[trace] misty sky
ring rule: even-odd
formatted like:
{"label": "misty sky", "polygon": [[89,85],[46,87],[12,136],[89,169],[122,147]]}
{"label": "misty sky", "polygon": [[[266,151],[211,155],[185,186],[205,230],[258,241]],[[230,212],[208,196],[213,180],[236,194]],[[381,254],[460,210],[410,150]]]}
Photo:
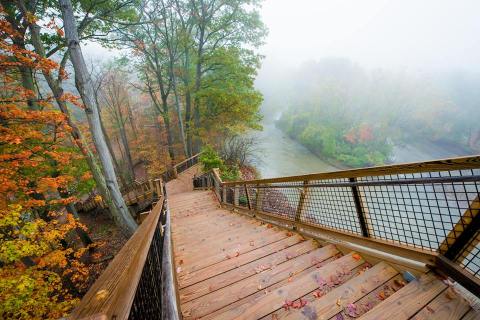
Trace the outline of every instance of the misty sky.
{"label": "misty sky", "polygon": [[[263,72],[285,66],[297,67],[306,61],[317,60],[326,57],[345,57],[365,67],[392,69],[427,70],[469,69],[480,70],[480,0],[265,0],[261,12],[263,19],[269,30],[265,46],[260,50],[265,56]],[[105,58],[113,55],[96,44],[90,44],[84,48],[90,59]]]}
{"label": "misty sky", "polygon": [[265,0],[262,10],[263,20],[269,29],[269,35],[262,51],[266,56],[264,63],[266,68],[285,65],[296,66],[307,60],[318,60],[324,57],[345,57],[365,67],[418,70],[473,69],[480,69],[480,1],[476,0],[296,0]]}

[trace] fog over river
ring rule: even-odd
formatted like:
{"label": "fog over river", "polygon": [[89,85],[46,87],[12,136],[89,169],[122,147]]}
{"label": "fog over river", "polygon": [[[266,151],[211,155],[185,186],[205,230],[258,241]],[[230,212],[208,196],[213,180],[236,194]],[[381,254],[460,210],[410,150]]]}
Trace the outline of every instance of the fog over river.
{"label": "fog over river", "polygon": [[[283,176],[297,175],[320,172],[348,169],[340,164],[327,161],[314,154],[298,142],[290,138],[275,125],[274,121],[270,120],[264,120],[262,124],[263,126],[263,131],[254,132],[253,135],[257,137],[259,145],[256,151],[256,166],[260,173],[262,178],[269,178]],[[393,156],[393,163],[399,163],[432,160],[458,156],[462,156],[462,150],[455,148],[425,143],[425,144],[415,144],[394,147]]]}

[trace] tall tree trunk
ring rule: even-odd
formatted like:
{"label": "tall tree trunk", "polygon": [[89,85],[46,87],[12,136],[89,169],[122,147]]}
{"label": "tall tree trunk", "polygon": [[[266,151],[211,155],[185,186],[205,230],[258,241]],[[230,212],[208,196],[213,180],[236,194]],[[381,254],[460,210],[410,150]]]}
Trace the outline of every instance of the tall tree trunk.
{"label": "tall tree trunk", "polygon": [[129,101],[126,106],[128,114],[128,119],[134,135],[134,138],[137,139],[138,137],[138,130],[135,124],[133,113]]}
{"label": "tall tree trunk", "polygon": [[[53,94],[57,104],[62,113],[65,115],[67,123],[72,129],[71,134],[73,142],[75,143],[85,157],[90,170],[96,183],[97,188],[104,201],[110,206],[112,205],[112,199],[106,187],[106,182],[104,177],[101,173],[101,169],[98,164],[93,153],[90,149],[77,125],[72,120],[70,112],[64,99],[63,98],[63,89],[57,80],[53,78],[52,74],[45,71],[41,71],[44,77]],[[45,50],[40,38],[39,26],[33,23],[29,25],[31,33],[31,40],[35,50],[41,57],[46,57]]]}
{"label": "tall tree trunk", "polygon": [[173,146],[173,141],[170,123],[170,119],[168,107],[167,98],[166,96],[162,96],[162,107],[163,109],[162,116],[164,120],[165,129],[166,129],[168,148],[169,155],[173,165],[175,158],[175,156]]}
{"label": "tall tree trunk", "polygon": [[[19,66],[18,68],[20,72],[21,76],[22,83],[22,87],[32,92],[33,93],[37,92],[36,91],[34,80],[31,68],[30,68],[23,66]],[[36,95],[32,96],[28,96],[27,98],[27,102],[29,109],[34,110],[39,110],[39,108],[38,104],[36,100]]]}
{"label": "tall tree trunk", "polygon": [[100,116],[100,121],[103,133],[105,137],[106,144],[109,151],[112,156],[112,158],[114,165],[115,171],[120,180],[121,183],[123,187],[127,187],[129,185],[124,177],[122,170],[119,165],[118,161],[112,146],[110,137],[109,137],[105,128],[103,122],[101,115]]}
{"label": "tall tree trunk", "polygon": [[181,140],[182,142],[184,153],[187,158],[189,157],[185,134],[185,132],[182,113],[180,103],[179,95],[177,89],[175,76],[174,76],[172,72],[173,80],[172,78],[172,83],[174,94],[175,100],[175,104],[178,120],[180,135]]}
{"label": "tall tree trunk", "polygon": [[184,82],[185,88],[185,122],[186,140],[188,155],[189,158],[193,155],[192,148],[192,128],[191,126],[192,116],[191,112],[192,108],[192,101],[190,83],[189,67],[190,63],[188,48],[186,48],[184,54],[185,52],[185,64],[184,68],[185,74]]}
{"label": "tall tree trunk", "polygon": [[132,181],[135,180],[134,166],[128,141],[128,139],[126,133],[124,122],[120,120],[121,123],[119,125],[120,136],[122,143],[123,144],[126,158],[126,163],[128,175],[129,175]]}
{"label": "tall tree trunk", "polygon": [[133,234],[137,227],[137,225],[131,215],[119,189],[115,174],[112,158],[107,146],[101,127],[98,106],[96,106],[94,89],[81,49],[74,15],[72,5],[70,0],[59,0],[62,13],[65,32],[65,37],[68,43],[68,47],[70,52],[70,59],[75,71],[76,86],[84,102],[87,118],[92,135],[103,169],[107,184],[107,188],[112,196],[113,204],[111,209],[118,224],[121,225],[125,233],[129,235]]}

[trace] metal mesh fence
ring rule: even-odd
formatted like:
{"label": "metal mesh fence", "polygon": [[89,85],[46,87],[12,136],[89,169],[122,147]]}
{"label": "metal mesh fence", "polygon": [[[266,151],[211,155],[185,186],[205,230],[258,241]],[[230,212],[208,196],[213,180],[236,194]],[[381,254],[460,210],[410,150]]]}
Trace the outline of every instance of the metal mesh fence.
{"label": "metal mesh fence", "polygon": [[404,174],[381,174],[352,178],[321,179],[304,181],[295,181],[268,183],[261,182],[237,184],[237,195],[234,191],[235,185],[229,184],[217,187],[226,189],[225,196],[224,203],[233,204],[237,202],[239,207],[248,208],[250,199],[250,208],[278,216],[293,221],[361,236],[369,237],[405,247],[416,248],[433,252],[438,251],[474,275],[480,278],[480,236],[478,231],[480,204],[480,169],[429,171]]}
{"label": "metal mesh fence", "polygon": [[163,243],[163,238],[161,234],[159,226],[157,225],[147,256],[137,288],[128,319],[160,319],[162,311],[162,282],[161,275],[162,273],[161,262]]}
{"label": "metal mesh fence", "polygon": [[350,187],[324,187],[321,185],[331,184],[339,184],[348,183],[349,179],[331,179],[327,180],[317,180],[309,182],[312,185],[320,185],[311,187],[307,184],[304,188],[306,194],[300,221],[313,225],[317,225],[361,235],[361,231],[352,191]]}

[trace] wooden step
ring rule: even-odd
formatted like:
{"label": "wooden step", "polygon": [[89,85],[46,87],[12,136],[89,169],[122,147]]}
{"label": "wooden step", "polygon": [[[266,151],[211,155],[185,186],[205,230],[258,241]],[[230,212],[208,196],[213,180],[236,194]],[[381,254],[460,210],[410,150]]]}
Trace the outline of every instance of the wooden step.
{"label": "wooden step", "polygon": [[180,289],[215,276],[219,274],[242,266],[246,264],[269,255],[273,252],[279,251],[306,240],[303,237],[296,235],[291,236],[268,245],[249,252],[215,264],[197,271],[191,272],[178,277]]}
{"label": "wooden step", "polygon": [[278,265],[274,268],[252,276],[248,278],[235,283],[229,286],[203,296],[197,299],[182,304],[182,313],[185,319],[197,318],[208,314],[258,291],[260,291],[282,280],[290,277],[317,263],[336,255],[338,251],[332,244],[315,250],[309,253],[287,261]]}
{"label": "wooden step", "polygon": [[286,232],[277,232],[273,234],[268,236],[263,236],[255,240],[252,247],[249,242],[243,242],[238,245],[234,245],[233,248],[229,248],[228,250],[224,248],[216,249],[221,253],[206,256],[202,256],[199,260],[192,260],[188,261],[188,266],[184,267],[176,271],[180,274],[189,273],[199,270],[220,262],[231,259],[270,244],[288,237]]}
{"label": "wooden step", "polygon": [[460,319],[470,310],[470,306],[467,301],[466,301],[453,290],[453,288],[446,288],[444,291],[419,311],[412,319],[414,320],[437,319]]}
{"label": "wooden step", "polygon": [[396,270],[384,262],[380,263],[329,292],[325,295],[315,300],[311,303],[300,309],[280,310],[277,314],[277,319],[309,319],[313,317],[317,317],[321,315],[324,319],[328,319],[334,316],[365,295],[369,292],[380,286],[399,273]]}
{"label": "wooden step", "polygon": [[180,291],[180,299],[181,303],[192,300],[217,290],[266,270],[273,268],[279,264],[311,251],[318,248],[318,244],[313,241],[309,240],[273,253],[265,257],[244,265],[233,270],[221,274],[181,290]]}
{"label": "wooden step", "polygon": [[404,319],[408,319],[413,316],[427,304],[431,301],[446,288],[446,285],[433,274],[429,273],[421,276],[418,280],[415,280],[407,284],[405,287],[393,294],[384,301],[360,318],[364,320],[371,319],[396,319],[400,320]]}
{"label": "wooden step", "polygon": [[262,297],[253,301],[249,304],[243,306],[244,310],[240,313],[236,310],[229,310],[221,314],[217,315],[217,319],[239,319],[245,316],[245,319],[257,319],[267,315],[279,309],[284,305],[286,301],[294,301],[318,288],[319,282],[323,279],[330,279],[334,277],[339,280],[338,276],[340,272],[343,274],[347,274],[357,267],[365,262],[362,258],[358,259],[354,258],[352,253],[333,261],[319,268],[316,268],[310,272],[299,277],[295,277],[292,281],[266,294]]}
{"label": "wooden step", "polygon": [[[240,243],[253,241],[260,237],[266,237],[273,234],[276,234],[279,230],[265,228],[263,225],[251,225],[250,227],[230,230],[230,234],[225,234],[217,240],[213,239],[206,241],[192,242],[191,245],[179,245],[175,250],[175,256],[179,257],[187,255],[194,259],[196,255],[206,255],[211,252],[220,251],[224,251]],[[221,246],[216,247],[219,243]]]}

